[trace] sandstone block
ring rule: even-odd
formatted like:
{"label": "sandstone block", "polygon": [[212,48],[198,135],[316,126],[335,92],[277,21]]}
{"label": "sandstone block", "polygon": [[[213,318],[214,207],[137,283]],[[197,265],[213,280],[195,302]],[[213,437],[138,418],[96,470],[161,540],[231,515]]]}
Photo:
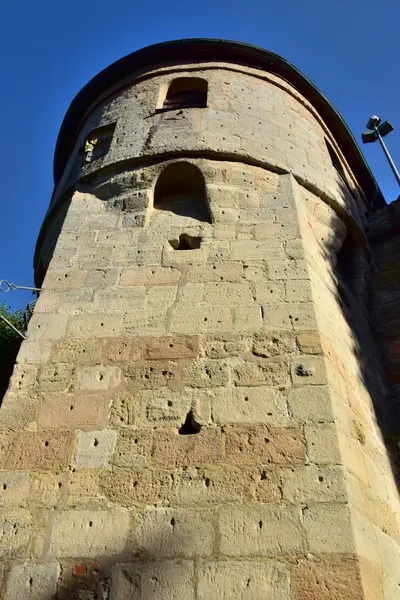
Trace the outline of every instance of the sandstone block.
{"label": "sandstone block", "polygon": [[51,291],[52,290],[65,290],[69,289],[80,288],[84,285],[87,275],[87,271],[74,269],[62,270],[58,270],[48,269],[43,285],[43,289]]}
{"label": "sandstone block", "polygon": [[313,302],[312,290],[312,286],[310,280],[308,279],[303,280],[299,279],[295,280],[290,279],[285,281],[286,293],[286,300],[289,302]]}
{"label": "sandstone block", "polygon": [[119,285],[123,286],[142,285],[158,285],[165,284],[165,285],[177,283],[182,276],[182,272],[178,269],[171,267],[162,267],[158,266],[150,267],[142,266],[135,269],[124,269],[121,274]]}
{"label": "sandstone block", "polygon": [[261,307],[255,304],[234,307],[233,311],[234,315],[234,329],[239,332],[253,330],[257,330],[261,328],[262,324],[262,320]]}
{"label": "sandstone block", "polygon": [[330,505],[321,503],[309,506],[303,510],[303,521],[310,551],[330,554],[341,553],[347,553],[351,554],[356,552],[355,543],[353,535],[349,506],[345,504],[332,504]]}
{"label": "sandstone block", "polygon": [[177,385],[179,386],[180,378],[180,366],[175,361],[146,361],[134,363],[125,367],[125,378],[132,390],[149,389],[157,389],[167,386],[173,388]]}
{"label": "sandstone block", "polygon": [[255,333],[253,336],[252,352],[257,356],[265,358],[269,358],[282,355],[291,355],[296,353],[296,341],[294,333],[291,331],[283,331],[280,330],[276,331]]}
{"label": "sandstone block", "polygon": [[119,336],[121,332],[122,316],[108,315],[73,315],[70,319],[68,334],[68,338],[93,338],[114,337]]}
{"label": "sandstone block", "polygon": [[138,468],[145,467],[151,461],[152,439],[152,430],[139,430],[131,431],[125,430],[119,432],[117,438],[114,455],[113,456],[112,463],[121,467],[131,467]]}
{"label": "sandstone block", "polygon": [[259,387],[245,387],[241,388],[234,388],[231,394],[226,393],[217,395],[212,400],[212,413],[214,421],[221,424],[236,423],[264,423],[272,425],[287,425],[289,421],[289,416],[287,411],[286,400],[282,393],[275,389]]}
{"label": "sandstone block", "polygon": [[157,307],[159,308],[145,309],[133,309],[127,312],[123,320],[123,328],[127,335],[140,336],[162,335],[166,333],[167,325],[167,307]]}
{"label": "sandstone block", "polygon": [[27,339],[30,341],[36,341],[57,340],[63,338],[66,332],[69,317],[68,315],[40,314],[33,314],[28,326],[27,335]]}
{"label": "sandstone block", "polygon": [[207,428],[203,427],[199,433],[190,435],[179,435],[177,428],[160,428],[155,430],[154,435],[154,439],[153,458],[156,463],[166,468],[172,468],[186,466],[202,466],[216,464],[221,460],[222,454],[222,445],[221,434],[219,430],[215,428]]}
{"label": "sandstone block", "polygon": [[26,339],[22,344],[19,351],[17,358],[17,362],[19,363],[42,364],[48,362],[50,358],[51,352],[53,346],[53,342],[49,341],[41,341],[39,345],[36,341],[28,342]]}
{"label": "sandstone block", "polygon": [[68,497],[67,502],[69,506],[75,507],[79,505],[90,505],[92,508],[96,502],[100,504],[104,502],[104,496],[102,496],[99,484],[100,472],[99,470],[92,470],[84,469],[70,471],[68,483]]}
{"label": "sandstone block", "polygon": [[117,432],[110,429],[104,429],[106,430],[85,432],[81,431],[78,432],[76,449],[74,463],[79,468],[98,468],[107,466],[114,451],[117,438]]}
{"label": "sandstone block", "polygon": [[263,319],[263,328],[269,330],[273,331],[282,330],[292,330],[292,325],[290,317],[288,305],[283,303],[278,304],[274,304],[266,304],[262,307]]}
{"label": "sandstone block", "polygon": [[166,557],[194,557],[209,556],[213,553],[214,526],[215,514],[210,510],[171,508],[152,508],[142,512],[137,522],[133,535],[136,544],[144,550],[146,554],[157,558]]}
{"label": "sandstone block", "polygon": [[291,414],[295,421],[304,422],[325,422],[333,421],[333,416],[332,405],[328,386],[303,386],[299,388],[291,389],[288,396],[288,403]]}
{"label": "sandstone block", "polygon": [[120,428],[123,427],[134,427],[137,421],[138,403],[134,394],[129,391],[122,391],[113,396],[110,409],[110,425]]}
{"label": "sandstone block", "polygon": [[256,506],[223,507],[220,511],[220,535],[221,553],[228,556],[273,556],[291,554],[302,554],[305,549],[300,513],[300,508],[280,505],[267,504]]}
{"label": "sandstone block", "polygon": [[197,388],[212,388],[227,385],[229,378],[229,370],[227,365],[221,361],[214,361],[206,359],[200,361],[192,362],[182,368],[182,377],[183,383],[187,386]]}
{"label": "sandstone block", "polygon": [[[145,352],[146,341],[142,338],[131,338],[119,337],[116,339],[112,339],[106,340],[103,349],[104,362],[130,362],[142,359]],[[102,360],[98,360],[97,362],[102,362]]]}
{"label": "sandstone block", "polygon": [[158,306],[168,307],[172,305],[175,301],[177,292],[177,286],[172,286],[164,285],[162,286],[153,286],[148,290],[147,299],[149,307],[160,307]]}
{"label": "sandstone block", "polygon": [[233,357],[242,355],[248,349],[249,345],[248,341],[238,336],[233,336],[229,334],[225,335],[224,334],[218,335],[210,335],[208,339],[206,337],[205,348],[205,352],[206,356],[213,359]]}
{"label": "sandstone block", "polygon": [[249,284],[243,283],[230,283],[220,282],[218,283],[209,283],[205,285],[204,298],[204,302],[208,304],[221,305],[252,304],[253,296]]}
{"label": "sandstone block", "polygon": [[108,556],[122,552],[125,546],[129,525],[129,513],[123,508],[108,510],[66,510],[56,516],[51,537],[50,550],[55,557],[84,557],[93,558],[100,555]]}
{"label": "sandstone block", "polygon": [[205,562],[200,566],[198,577],[198,600],[207,600],[210,596],[210,590],[222,600],[265,600],[286,600],[290,595],[289,571],[285,565],[276,561],[255,562],[242,560],[238,561]]}
{"label": "sandstone block", "polygon": [[75,441],[74,434],[69,431],[45,431],[37,433],[26,431],[17,433],[16,437],[8,452],[7,464],[10,469],[26,470],[33,469],[59,469],[67,467],[71,460],[74,448]]}
{"label": "sandstone block", "polygon": [[322,354],[326,351],[326,347],[321,338],[321,334],[317,331],[302,331],[297,334],[297,343],[301,354]]}
{"label": "sandstone block", "polygon": [[71,429],[79,427],[97,427],[101,425],[105,414],[106,403],[105,398],[100,395],[92,394],[79,395],[69,394],[62,395],[56,394],[46,394],[44,400],[40,406],[38,418],[38,425],[42,428],[49,429],[62,427]]}
{"label": "sandstone block", "polygon": [[199,333],[213,331],[232,331],[232,317],[230,308],[227,306],[208,306],[201,306],[185,309],[181,306],[172,309],[170,319],[169,328],[172,333]]}
{"label": "sandstone block", "polygon": [[233,382],[236,387],[242,387],[284,385],[289,385],[288,363],[284,360],[278,359],[269,360],[256,362],[244,361],[236,364],[232,369]]}
{"label": "sandstone block", "polygon": [[101,362],[102,356],[102,347],[98,340],[86,339],[76,339],[60,343],[53,353],[52,362],[57,363],[69,363],[84,364]]}
{"label": "sandstone block", "polygon": [[60,565],[55,562],[41,564],[24,564],[13,567],[9,575],[5,600],[41,600],[52,597],[56,592],[57,583],[60,572]]}
{"label": "sandstone block", "polygon": [[183,425],[189,410],[192,410],[196,422],[202,425],[210,422],[211,418],[210,404],[213,397],[219,395],[225,391],[225,388],[214,390],[193,390],[187,389],[180,391],[173,391],[166,389],[159,390],[156,396],[151,390],[144,390],[137,393],[137,401],[140,406],[140,425],[146,427],[153,427],[159,424],[168,424],[169,427],[174,426],[179,427]]}
{"label": "sandstone block", "polygon": [[225,433],[225,449],[226,461],[231,464],[246,465],[257,465],[273,463],[278,464],[283,464],[304,463],[305,459],[305,445],[302,433],[299,429],[293,428],[289,428],[269,427],[265,425],[253,426],[229,426],[224,429]]}
{"label": "sandstone block", "polygon": [[28,473],[7,471],[0,471],[0,506],[24,506],[29,494],[29,477]]}
{"label": "sandstone block", "polygon": [[293,599],[298,600],[363,600],[365,598],[361,581],[358,562],[355,558],[343,556],[339,554],[326,557],[312,557],[305,559],[300,559],[294,567],[291,576]]}
{"label": "sandstone block", "polygon": [[243,265],[238,262],[233,262],[223,261],[225,262],[202,265],[189,265],[187,272],[187,282],[219,282],[223,281],[230,282],[237,282],[241,280],[243,275]]}
{"label": "sandstone block", "polygon": [[266,281],[262,283],[255,283],[255,289],[256,299],[258,303],[263,304],[275,304],[284,301],[285,294],[284,283],[281,281]]}
{"label": "sandstone block", "polygon": [[336,427],[333,423],[318,423],[310,425],[306,425],[305,430],[305,435],[307,443],[307,455],[310,461],[310,462],[318,464],[342,464],[342,456],[339,448],[339,444]]}
{"label": "sandstone block", "polygon": [[294,469],[285,469],[281,471],[283,499],[295,504],[311,502],[344,502],[347,500],[346,485],[343,468],[338,466],[319,466],[310,465],[306,466],[298,466]]}
{"label": "sandstone block", "polygon": [[29,502],[30,506],[45,507],[54,507],[57,505],[64,493],[64,487],[65,479],[62,473],[53,472],[39,470],[41,471],[31,471],[29,478]]}
{"label": "sandstone block", "polygon": [[64,393],[73,391],[74,387],[75,373],[75,367],[71,364],[59,363],[61,364],[51,364],[51,363],[42,366],[39,372],[38,381],[41,392],[62,392]]}
{"label": "sandstone block", "polygon": [[198,358],[200,351],[200,341],[199,336],[172,335],[170,336],[163,336],[155,338],[149,338],[146,343],[145,358],[150,359],[167,359],[172,360],[190,358]]}
{"label": "sandstone block", "polygon": [[100,366],[88,367],[82,367],[78,370],[77,385],[77,390],[88,391],[98,391],[111,389],[117,387],[121,381],[121,372],[120,367],[99,365]]}
{"label": "sandstone block", "polygon": [[292,360],[291,369],[291,373],[293,384],[294,386],[311,385],[323,385],[328,383],[326,372],[324,356],[313,356],[301,355]]}
{"label": "sandstone block", "polygon": [[[251,261],[259,261],[271,259],[284,259],[284,253],[282,247],[278,244],[275,246],[257,241],[253,240],[241,240],[239,241],[235,241],[231,243],[231,256],[232,260]],[[243,212],[249,213],[246,220],[254,220],[250,210],[242,211]],[[253,216],[256,217],[256,211]],[[260,212],[263,209],[259,209]]]}
{"label": "sandstone block", "polygon": [[189,561],[175,560],[177,561],[164,561],[160,563],[148,561],[134,564],[128,563],[117,564],[112,570],[112,584],[110,600],[126,600],[130,598],[139,600],[139,592],[141,600],[152,600],[160,596],[165,600],[194,600],[193,570],[193,563]]}
{"label": "sandstone block", "polygon": [[3,559],[10,557],[14,558],[25,558],[34,529],[32,515],[27,509],[15,509],[8,511],[1,511],[0,520],[0,530],[2,534],[0,538],[0,554]]}
{"label": "sandstone block", "polygon": [[126,288],[108,288],[95,292],[94,304],[93,311],[103,314],[107,314],[124,313],[138,306],[143,307],[145,306],[146,296],[146,287],[138,285]]}

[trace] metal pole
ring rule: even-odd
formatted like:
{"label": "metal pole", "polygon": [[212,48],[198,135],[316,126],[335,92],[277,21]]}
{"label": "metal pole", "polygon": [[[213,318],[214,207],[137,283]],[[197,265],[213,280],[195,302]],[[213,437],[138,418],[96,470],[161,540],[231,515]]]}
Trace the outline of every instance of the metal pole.
{"label": "metal pole", "polygon": [[400,176],[399,172],[396,167],[386,146],[381,136],[377,127],[375,127],[375,131],[378,139],[384,152],[393,172],[398,183],[400,186]]}

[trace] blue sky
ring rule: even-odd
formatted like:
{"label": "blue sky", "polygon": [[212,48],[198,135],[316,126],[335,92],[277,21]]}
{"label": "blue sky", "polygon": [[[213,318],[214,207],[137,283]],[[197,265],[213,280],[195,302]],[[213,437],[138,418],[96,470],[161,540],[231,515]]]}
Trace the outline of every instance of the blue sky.
{"label": "blue sky", "polygon": [[[33,285],[32,260],[36,238],[52,192],[52,161],[55,142],[61,122],[72,98],[91,77],[117,59],[143,46],[170,39],[194,37],[213,37],[243,41],[267,48],[291,61],[323,91],[344,117],[357,139],[370,115],[375,113],[393,122],[396,129],[387,139],[390,152],[400,168],[400,81],[398,76],[400,0],[339,0],[329,2],[322,0],[204,0],[197,2],[178,0],[143,2],[123,0],[71,0],[61,2],[45,0],[9,2],[3,6],[0,28],[0,46],[2,85],[0,101],[2,142],[0,146],[1,190],[0,276],[21,285]],[[399,190],[377,143],[362,148],[387,201],[398,197]],[[14,308],[32,299],[28,292],[0,294],[0,301],[5,300]]]}

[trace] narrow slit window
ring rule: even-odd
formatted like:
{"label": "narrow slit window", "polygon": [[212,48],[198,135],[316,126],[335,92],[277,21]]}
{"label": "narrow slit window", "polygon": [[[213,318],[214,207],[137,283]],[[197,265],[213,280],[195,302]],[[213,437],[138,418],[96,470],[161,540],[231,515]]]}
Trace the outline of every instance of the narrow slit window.
{"label": "narrow slit window", "polygon": [[199,78],[188,78],[179,78],[172,81],[168,89],[163,105],[163,110],[171,110],[189,108],[205,108],[207,105],[207,97],[208,85],[206,80]]}

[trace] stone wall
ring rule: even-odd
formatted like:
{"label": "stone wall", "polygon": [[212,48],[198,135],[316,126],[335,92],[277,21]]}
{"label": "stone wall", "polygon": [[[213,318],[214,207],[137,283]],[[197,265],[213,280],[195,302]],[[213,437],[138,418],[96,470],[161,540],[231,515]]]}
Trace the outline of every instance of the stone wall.
{"label": "stone wall", "polygon": [[[38,245],[37,264],[44,285],[0,412],[2,532],[0,546],[4,575],[2,596],[7,600],[66,598],[125,600],[220,598],[292,600],[394,600],[399,585],[398,498],[376,411],[386,406],[385,383],[367,321],[365,283],[368,271],[368,249],[363,231],[365,203],[344,161],[341,176],[333,164],[324,138],[330,135],[311,108],[284,82],[233,65],[194,70],[208,79],[208,108],[154,113],[171,72],[155,72],[101,103],[83,125],[67,170],[54,196]],[[155,201],[156,183],[171,164],[184,172],[188,164],[204,177],[204,190],[173,191],[159,202]],[[107,154],[83,165],[81,149],[91,130],[113,122],[117,123]],[[348,278],[342,251],[350,245],[364,274],[356,286]],[[187,74],[194,71],[183,65],[174,71]],[[372,374],[366,366],[371,355],[375,359]]]}

